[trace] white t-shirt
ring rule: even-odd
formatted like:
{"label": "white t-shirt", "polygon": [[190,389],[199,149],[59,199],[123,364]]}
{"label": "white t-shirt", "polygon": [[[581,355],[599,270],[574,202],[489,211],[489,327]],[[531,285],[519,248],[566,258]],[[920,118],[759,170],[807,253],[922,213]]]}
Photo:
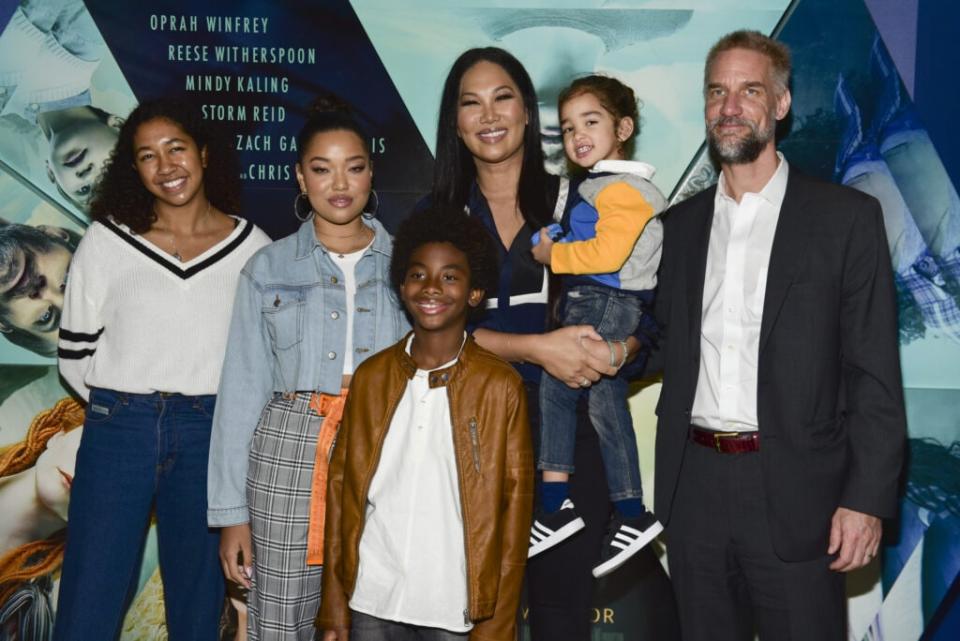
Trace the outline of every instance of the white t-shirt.
{"label": "white t-shirt", "polygon": [[355,315],[355,303],[357,284],[355,270],[357,264],[370,245],[354,252],[343,254],[339,254],[332,251],[328,254],[336,266],[341,270],[345,289],[346,323],[346,337],[343,364],[343,375],[349,375],[353,373],[353,351],[350,347],[353,343],[353,323]]}

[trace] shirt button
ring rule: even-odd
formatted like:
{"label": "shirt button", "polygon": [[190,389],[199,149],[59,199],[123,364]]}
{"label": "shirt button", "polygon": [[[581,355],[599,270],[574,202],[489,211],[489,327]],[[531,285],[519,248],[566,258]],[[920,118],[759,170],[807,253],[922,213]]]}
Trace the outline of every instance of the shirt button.
{"label": "shirt button", "polygon": [[729,343],[726,347],[727,350],[734,350],[734,345],[730,344]]}
{"label": "shirt button", "polygon": [[29,105],[29,109],[32,111],[36,111],[39,109],[39,105],[36,103],[32,103]]}
{"label": "shirt button", "polygon": [[336,276],[331,276],[330,281],[333,284],[337,284],[338,282],[338,280]]}
{"label": "shirt button", "polygon": [[339,312],[335,311],[332,311],[330,315],[330,316],[333,320],[337,320],[339,317]]}
{"label": "shirt button", "polygon": [[337,356],[335,352],[331,351],[332,352],[328,352],[327,357],[328,359],[332,360],[336,359],[336,355]]}

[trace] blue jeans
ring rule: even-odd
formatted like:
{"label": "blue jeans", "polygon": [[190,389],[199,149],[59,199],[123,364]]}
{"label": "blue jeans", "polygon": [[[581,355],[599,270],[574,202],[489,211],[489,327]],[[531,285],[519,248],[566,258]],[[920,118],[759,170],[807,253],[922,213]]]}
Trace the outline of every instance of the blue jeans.
{"label": "blue jeans", "polygon": [[[590,418],[598,434],[611,501],[642,497],[638,454],[632,420],[627,403],[628,383],[622,376],[604,377],[588,388],[575,389],[544,372],[540,387],[540,449],[538,469],[573,473],[577,402],[581,395],[589,392],[588,405]],[[562,316],[563,326],[590,324],[607,340],[623,340],[632,335],[643,312],[641,299],[630,293],[603,286],[578,285],[569,289],[565,295]]]}
{"label": "blue jeans", "polygon": [[206,521],[208,451],[215,396],[186,396],[166,393],[132,394],[94,388],[90,395],[71,493],[67,537],[54,634],[55,641],[111,640],[118,638],[126,609],[135,591],[152,507],[156,510],[159,561],[163,585],[169,641],[216,641],[225,584],[218,559],[219,531],[208,529]]}
{"label": "blue jeans", "polygon": [[351,610],[351,624],[350,637],[351,641],[466,641],[470,633],[457,633],[446,630],[406,624],[382,619],[359,612]]}

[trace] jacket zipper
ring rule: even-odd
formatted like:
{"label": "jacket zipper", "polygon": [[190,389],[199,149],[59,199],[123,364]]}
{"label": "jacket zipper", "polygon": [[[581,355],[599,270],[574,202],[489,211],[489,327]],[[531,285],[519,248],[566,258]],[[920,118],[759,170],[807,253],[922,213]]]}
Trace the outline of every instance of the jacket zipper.
{"label": "jacket zipper", "polygon": [[480,456],[478,432],[478,424],[476,418],[472,417],[469,421],[469,427],[472,445],[473,460],[475,469],[478,474],[480,474]]}

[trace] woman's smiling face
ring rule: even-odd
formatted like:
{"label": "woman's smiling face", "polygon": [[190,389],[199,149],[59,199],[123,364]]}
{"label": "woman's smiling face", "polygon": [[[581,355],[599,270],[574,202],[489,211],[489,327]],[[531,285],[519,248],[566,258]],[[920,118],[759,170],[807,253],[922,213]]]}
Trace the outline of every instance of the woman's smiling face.
{"label": "woman's smiling face", "polygon": [[302,192],[306,193],[312,208],[322,223],[337,226],[348,225],[355,222],[361,215],[371,192],[373,175],[372,166],[364,143],[355,132],[343,129],[318,132],[311,138],[302,155],[302,159],[296,168],[297,179]]}
{"label": "woman's smiling face", "polygon": [[522,157],[525,130],[528,120],[527,111],[516,83],[502,67],[492,62],[480,61],[468,69],[461,78],[457,116],[457,134],[477,161],[495,164],[518,156]]}
{"label": "woman's smiling face", "polygon": [[172,206],[179,206],[189,203],[199,194],[203,193],[204,172],[206,165],[206,148],[201,149],[190,135],[178,124],[164,118],[154,118],[139,125],[133,139],[135,168],[145,188],[159,201]]}

